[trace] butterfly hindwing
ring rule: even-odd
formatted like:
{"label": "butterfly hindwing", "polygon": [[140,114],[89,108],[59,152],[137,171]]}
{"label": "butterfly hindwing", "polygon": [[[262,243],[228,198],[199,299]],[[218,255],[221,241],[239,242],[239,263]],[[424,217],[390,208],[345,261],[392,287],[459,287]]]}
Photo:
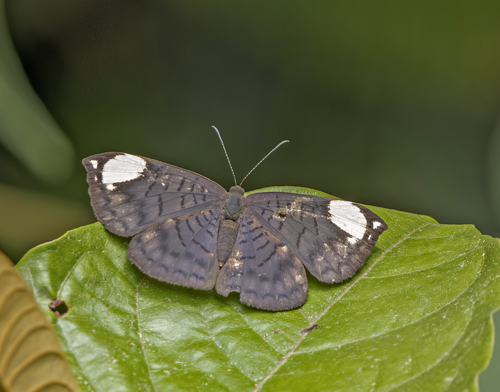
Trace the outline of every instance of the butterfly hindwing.
{"label": "butterfly hindwing", "polygon": [[240,292],[240,302],[246,305],[262,309],[277,311],[291,309],[300,306],[306,301],[308,294],[308,286],[306,274],[303,264],[290,248],[274,235],[265,227],[250,213],[246,213],[243,217],[240,229],[232,253],[220,272],[216,285],[216,289],[219,294],[226,296],[231,292]]}
{"label": "butterfly hindwing", "polygon": [[147,275],[159,280],[182,286],[205,290],[213,289],[219,271],[219,267],[216,258],[216,248],[220,211],[216,209],[208,209],[203,211],[197,212],[166,220],[150,227],[133,237],[129,245],[128,253],[129,259]]}
{"label": "butterfly hindwing", "polygon": [[221,186],[195,173],[151,159],[123,153],[104,153],[91,156],[82,161],[87,171],[87,179],[92,206],[97,218],[109,231],[122,236],[131,236],[150,226],[167,219],[202,210],[220,204],[220,198],[227,193]]}
{"label": "butterfly hindwing", "polygon": [[257,193],[247,196],[248,209],[258,220],[264,226],[286,244],[300,259],[311,274],[321,281],[328,283],[340,282],[352,276],[362,266],[369,255],[379,236],[388,227],[383,220],[367,208],[357,204],[341,200],[284,193]]}

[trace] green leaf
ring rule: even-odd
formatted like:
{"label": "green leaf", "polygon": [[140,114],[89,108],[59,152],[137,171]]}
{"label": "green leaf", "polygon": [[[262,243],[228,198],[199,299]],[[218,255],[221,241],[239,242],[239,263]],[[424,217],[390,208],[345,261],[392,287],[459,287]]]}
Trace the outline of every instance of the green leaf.
{"label": "green leaf", "polygon": [[[471,225],[440,225],[429,217],[372,207],[388,223],[389,229],[383,234],[363,268],[351,280],[335,285],[322,284],[309,275],[309,299],[301,309],[275,313],[244,307],[234,293],[225,299],[214,292],[197,291],[160,282],[145,276],[127,260],[127,240],[108,233],[99,223],[73,230],[58,240],[39,246],[28,253],[18,265],[18,270],[25,278],[58,334],[81,387],[84,391],[190,391],[194,390],[255,391],[443,391],[477,390],[477,376],[486,366],[492,353],[493,335],[492,312],[500,306],[500,251],[499,240],[482,235]],[[59,319],[48,310],[48,304],[57,297],[65,301],[71,310]],[[312,194],[317,192],[293,187],[286,190]],[[317,324],[317,329],[305,330]]]}

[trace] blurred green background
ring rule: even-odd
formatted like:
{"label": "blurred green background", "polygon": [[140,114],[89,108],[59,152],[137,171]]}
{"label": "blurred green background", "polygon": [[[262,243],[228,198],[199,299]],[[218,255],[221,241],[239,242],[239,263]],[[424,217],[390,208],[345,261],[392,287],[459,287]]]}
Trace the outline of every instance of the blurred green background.
{"label": "blurred green background", "polygon": [[[105,151],[121,151],[147,156],[198,172],[229,188],[233,180],[212,125],[219,127],[239,179],[280,140],[291,139],[244,183],[247,190],[274,185],[298,185],[318,189],[349,200],[428,215],[442,223],[473,224],[485,234],[500,237],[500,1],[469,2],[329,1],[176,2],[157,0],[0,0],[0,247],[16,262],[29,248],[59,236],[68,230],[93,221],[81,158]],[[480,376],[481,391],[497,391],[500,384],[500,350],[496,352],[489,368]]]}

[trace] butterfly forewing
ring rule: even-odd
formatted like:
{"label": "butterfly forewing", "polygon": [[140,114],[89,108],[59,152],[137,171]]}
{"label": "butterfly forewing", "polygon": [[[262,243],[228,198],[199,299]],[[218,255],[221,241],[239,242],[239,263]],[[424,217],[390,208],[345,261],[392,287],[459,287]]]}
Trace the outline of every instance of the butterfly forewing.
{"label": "butterfly forewing", "polygon": [[367,208],[357,204],[340,200],[333,200],[328,198],[298,195],[285,193],[257,193],[247,196],[248,210],[259,222],[288,246],[299,257],[311,274],[321,281],[328,283],[340,282],[352,276],[364,263],[371,251],[379,236],[387,227],[383,220]]}
{"label": "butterfly forewing", "polygon": [[84,158],[83,163],[87,170],[87,179],[92,206],[96,216],[107,229],[116,234],[123,236],[131,236],[156,223],[178,216],[202,210],[220,204],[220,198],[225,196],[226,192],[221,186],[195,173],[150,159],[133,155],[120,153],[105,153]]}
{"label": "butterfly forewing", "polygon": [[216,258],[216,247],[220,209],[208,209],[202,211],[166,220],[150,227],[133,237],[130,243],[128,253],[129,259],[145,273],[154,278],[174,284],[205,290],[213,289],[219,271],[219,267]]}
{"label": "butterfly forewing", "polygon": [[308,287],[305,269],[302,263],[292,250],[249,214],[245,214],[231,255],[221,270],[217,280],[216,289],[219,294],[226,296],[231,292],[240,292],[240,302],[249,306],[274,311],[291,309],[300,306],[306,301],[308,293]]}

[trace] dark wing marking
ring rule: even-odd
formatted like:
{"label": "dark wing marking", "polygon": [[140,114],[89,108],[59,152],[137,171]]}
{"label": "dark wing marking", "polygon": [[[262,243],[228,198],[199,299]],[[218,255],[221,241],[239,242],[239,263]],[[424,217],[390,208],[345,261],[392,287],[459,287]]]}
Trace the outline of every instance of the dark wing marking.
{"label": "dark wing marking", "polygon": [[365,207],[354,203],[327,198],[283,193],[257,193],[247,196],[248,209],[259,221],[265,227],[287,245],[299,257],[311,274],[321,281],[327,283],[340,282],[354,275],[357,270],[362,266],[371,252],[381,233],[387,229],[385,222],[374,213]]}
{"label": "dark wing marking", "polygon": [[142,232],[134,236],[129,245],[128,258],[146,274],[156,279],[178,285],[204,290],[209,290],[214,287],[219,268],[215,255],[219,222],[220,209],[207,209],[206,210],[166,220],[148,228]]}
{"label": "dark wing marking", "polygon": [[112,152],[94,155],[84,159],[83,163],[87,171],[87,178],[92,207],[97,218],[110,231],[121,236],[133,236],[147,227],[167,219],[202,210],[217,205],[226,192],[221,186],[210,180],[193,172],[147,158],[121,153]]}
{"label": "dark wing marking", "polygon": [[307,300],[308,288],[306,274],[303,264],[290,248],[281,241],[251,215],[247,213],[242,217],[242,224],[232,254],[221,270],[217,279],[216,290],[219,294],[226,296],[231,292],[240,292],[240,302],[246,305],[261,309],[276,311],[291,309],[301,306]]}

